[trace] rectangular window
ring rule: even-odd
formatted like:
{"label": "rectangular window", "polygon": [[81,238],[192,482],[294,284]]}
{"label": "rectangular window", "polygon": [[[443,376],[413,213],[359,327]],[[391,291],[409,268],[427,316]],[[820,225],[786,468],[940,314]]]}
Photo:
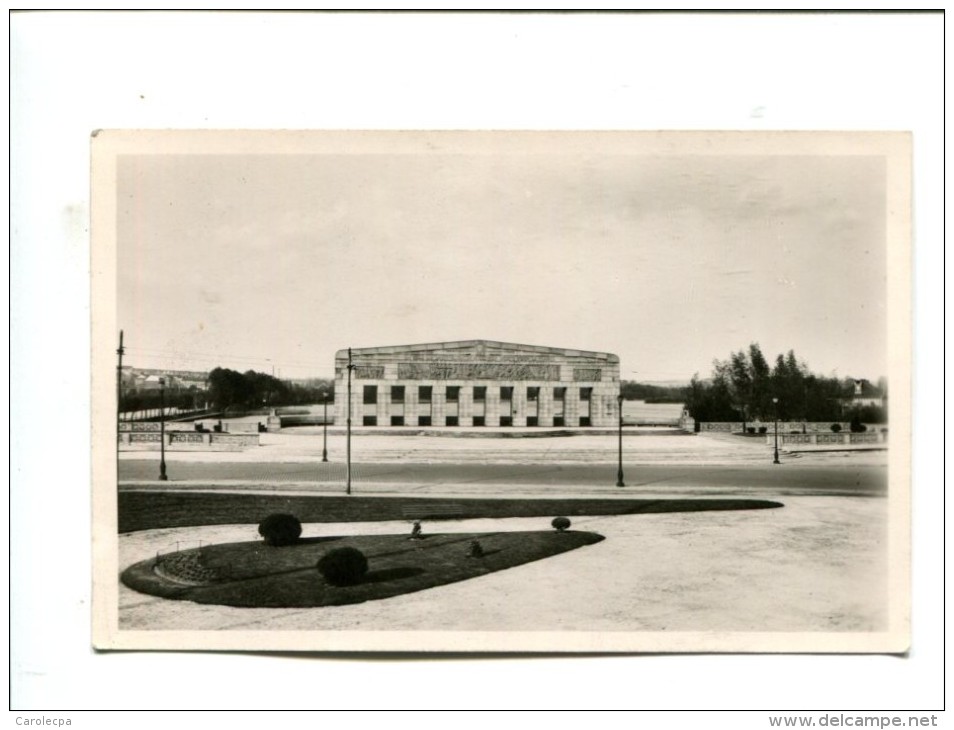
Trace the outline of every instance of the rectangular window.
{"label": "rectangular window", "polygon": [[512,426],[512,420],[513,420],[511,416],[500,416],[500,425],[503,427],[507,427]]}
{"label": "rectangular window", "polygon": [[485,416],[473,416],[473,425],[476,427],[485,427]]}
{"label": "rectangular window", "polygon": [[405,399],[405,386],[401,385],[391,386],[391,399],[392,403],[403,403]]}
{"label": "rectangular window", "polygon": [[534,427],[538,426],[538,416],[527,416],[527,427]]}
{"label": "rectangular window", "polygon": [[390,420],[391,422],[391,426],[405,426],[404,416],[391,416]]}
{"label": "rectangular window", "polygon": [[592,396],[592,388],[590,387],[580,388],[580,401],[590,401]]}
{"label": "rectangular window", "polygon": [[377,426],[377,416],[363,416],[363,426]]}
{"label": "rectangular window", "polygon": [[432,399],[432,394],[433,386],[419,386],[418,390],[419,392],[418,398],[420,403],[430,403]]}
{"label": "rectangular window", "polygon": [[456,402],[459,400],[460,386],[447,386],[446,391],[446,398],[447,402]]}
{"label": "rectangular window", "polygon": [[561,427],[565,426],[565,420],[564,416],[554,416],[554,427]]}
{"label": "rectangular window", "polygon": [[377,400],[377,386],[371,385],[365,385],[363,388],[363,404],[376,404]]}
{"label": "rectangular window", "polygon": [[512,400],[513,393],[514,389],[512,386],[502,386],[500,389],[500,401],[508,401]]}
{"label": "rectangular window", "polygon": [[482,402],[486,400],[486,394],[487,390],[486,386],[475,386],[473,389],[473,400],[476,402]]}
{"label": "rectangular window", "polygon": [[590,418],[587,416],[583,417],[580,417],[580,427],[589,427],[590,425]]}
{"label": "rectangular window", "polygon": [[564,401],[566,394],[566,387],[555,387],[553,393],[554,400],[559,401]]}
{"label": "rectangular window", "polygon": [[538,400],[539,396],[540,388],[538,387],[527,387],[527,399],[532,402]]}
{"label": "rectangular window", "polygon": [[419,416],[418,422],[420,426],[431,426],[432,422],[431,416]]}
{"label": "rectangular window", "polygon": [[458,416],[446,416],[446,426],[459,426],[459,420]]}

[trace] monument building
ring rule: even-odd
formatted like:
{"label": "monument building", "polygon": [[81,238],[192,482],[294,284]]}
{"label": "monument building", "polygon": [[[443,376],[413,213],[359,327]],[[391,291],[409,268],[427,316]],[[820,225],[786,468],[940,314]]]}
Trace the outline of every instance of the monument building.
{"label": "monument building", "polygon": [[[616,427],[619,415],[619,356],[607,353],[479,340],[382,347],[354,348],[350,350],[351,388],[352,426],[479,427]],[[347,387],[349,367],[349,349],[335,352],[335,424],[344,425],[348,419]]]}

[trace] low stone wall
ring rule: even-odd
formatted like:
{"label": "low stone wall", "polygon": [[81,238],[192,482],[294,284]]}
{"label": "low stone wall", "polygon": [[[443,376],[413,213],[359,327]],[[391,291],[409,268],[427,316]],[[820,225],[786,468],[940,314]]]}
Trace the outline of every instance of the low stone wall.
{"label": "low stone wall", "polygon": [[[801,421],[791,422],[779,421],[777,426],[780,437],[783,433],[795,435],[816,434],[833,434],[832,425],[838,423],[842,433],[850,431],[850,422],[805,422]],[[754,434],[759,434],[760,429],[766,429],[765,433],[774,434],[775,426],[775,421],[749,421],[744,424],[740,422],[699,422],[699,432],[734,433],[744,433],[746,429],[754,429]],[[868,432],[879,431],[887,427],[882,424],[867,424]]]}
{"label": "low stone wall", "polygon": [[[166,441],[165,446],[166,451],[240,451],[260,444],[259,434],[239,434],[166,430],[165,437]],[[118,433],[119,451],[159,451],[161,434],[157,431],[122,432]]]}
{"label": "low stone wall", "polygon": [[[810,433],[802,434],[784,433],[780,430],[778,436],[778,443],[780,447],[796,445],[846,445],[869,444],[882,444],[887,442],[887,431],[872,431],[853,433],[849,431],[837,433],[832,432],[824,433]],[[774,432],[766,434],[766,445],[774,445]]]}
{"label": "low stone wall", "polygon": [[[162,429],[160,422],[119,422],[119,431],[122,433],[160,433]],[[192,422],[172,422],[166,421],[165,426],[165,432],[176,431],[194,431],[195,427]]]}
{"label": "low stone wall", "polygon": [[743,427],[742,423],[719,422],[699,422],[699,432],[715,432],[726,433],[741,432],[743,431]]}
{"label": "low stone wall", "polygon": [[223,431],[233,434],[259,433],[264,426],[264,420],[261,422],[223,422]]}

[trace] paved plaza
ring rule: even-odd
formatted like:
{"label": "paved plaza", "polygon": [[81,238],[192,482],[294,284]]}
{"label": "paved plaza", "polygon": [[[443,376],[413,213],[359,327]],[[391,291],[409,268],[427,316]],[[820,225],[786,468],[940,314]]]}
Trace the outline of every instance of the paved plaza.
{"label": "paved plaza", "polygon": [[[771,449],[761,440],[646,432],[624,438],[624,462],[635,483],[641,466],[682,465],[715,474],[752,469],[767,475],[746,494],[780,500],[785,506],[768,510],[653,514],[573,518],[573,529],[592,530],[608,538],[596,545],[467,581],[360,605],[306,609],[240,609],[160,599],[120,587],[120,624],[123,629],[522,631],[726,632],[864,632],[887,630],[889,621],[888,500],[882,488],[856,496],[820,490],[798,493],[774,484],[771,475],[866,473],[885,478],[887,451],[783,454],[783,465],[771,467]],[[497,439],[407,436],[354,436],[353,458],[380,464],[404,463],[528,465],[612,465],[617,454],[614,436]],[[173,481],[176,465],[220,465],[223,470],[270,463],[311,464],[321,461],[321,428],[262,435],[262,446],[242,453],[167,453]],[[172,549],[212,543],[258,539],[255,524],[144,530],[119,536],[120,568]],[[711,487],[682,488],[661,482],[630,490],[595,485],[586,496],[634,497],[737,494],[714,478]],[[427,523],[430,533],[549,529],[548,518],[457,520]],[[305,524],[304,536],[406,533],[407,522]],[[186,479],[164,485],[122,480],[123,469],[155,464],[159,454],[139,453],[120,455],[121,489],[152,488],[190,489],[199,485]],[[309,492],[306,482],[276,480],[236,483],[231,487],[273,493]],[[569,496],[575,491],[530,483],[519,484],[519,494]],[[329,458],[333,464],[343,457],[344,436],[329,435]],[[503,496],[507,490],[499,483],[473,486],[472,494]],[[415,493],[410,487],[390,484],[392,494]],[[388,492],[386,480],[375,483],[379,492]],[[453,492],[445,486],[426,490],[430,493]]]}
{"label": "paved plaza", "polygon": [[[616,463],[619,438],[615,433],[545,437],[540,429],[510,429],[498,432],[507,437],[493,438],[489,430],[477,435],[473,429],[463,430],[443,429],[445,436],[418,436],[415,429],[395,430],[394,435],[381,435],[380,431],[354,428],[352,439],[352,459],[355,464],[388,462],[405,463],[423,462],[430,463]],[[772,448],[763,436],[745,438],[719,434],[688,434],[677,429],[640,427],[626,427],[623,439],[623,458],[625,463],[688,463],[722,465],[772,462]],[[320,426],[305,426],[260,435],[260,446],[237,452],[167,451],[167,461],[231,463],[260,462],[308,462],[322,460],[323,432]],[[801,463],[825,463],[843,461],[849,453],[855,462],[863,454],[865,463],[886,463],[886,451],[861,447],[831,448],[803,446],[796,452],[783,450],[783,455]],[[344,428],[328,428],[327,446],[329,461],[344,464],[347,448]],[[158,459],[158,452],[125,451],[120,453],[120,460]]]}

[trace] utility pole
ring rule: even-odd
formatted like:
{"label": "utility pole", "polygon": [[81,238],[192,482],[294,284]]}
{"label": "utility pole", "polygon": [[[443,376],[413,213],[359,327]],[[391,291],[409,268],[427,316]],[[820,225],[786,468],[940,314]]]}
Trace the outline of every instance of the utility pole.
{"label": "utility pole", "polygon": [[118,426],[118,420],[121,419],[122,411],[122,360],[124,352],[123,339],[123,330],[120,330],[119,341],[119,346],[116,352],[118,356],[117,375],[117,428]]}
{"label": "utility pole", "polygon": [[159,481],[168,481],[165,458],[165,429],[164,425],[165,415],[164,400],[165,378],[160,376],[159,380],[160,392],[160,469]]}
{"label": "utility pole", "polygon": [[351,381],[352,371],[354,367],[352,360],[352,350],[349,346],[348,352],[347,377],[347,426],[346,449],[347,470],[346,471],[346,494],[351,495],[351,489],[352,473],[351,466],[351,435],[352,413],[352,390]]}
{"label": "utility pole", "polygon": [[774,457],[773,464],[781,464],[779,459],[778,440],[778,403],[779,399],[773,396],[772,401],[774,405]]}
{"label": "utility pole", "polygon": [[323,411],[323,441],[322,462],[328,462],[327,441],[327,415],[328,395],[327,391],[322,391]]}
{"label": "utility pole", "polygon": [[618,421],[619,447],[618,451],[619,455],[617,480],[616,487],[625,487],[623,471],[622,448],[622,437],[623,419],[622,412],[624,397],[621,392],[617,397],[618,403]]}

